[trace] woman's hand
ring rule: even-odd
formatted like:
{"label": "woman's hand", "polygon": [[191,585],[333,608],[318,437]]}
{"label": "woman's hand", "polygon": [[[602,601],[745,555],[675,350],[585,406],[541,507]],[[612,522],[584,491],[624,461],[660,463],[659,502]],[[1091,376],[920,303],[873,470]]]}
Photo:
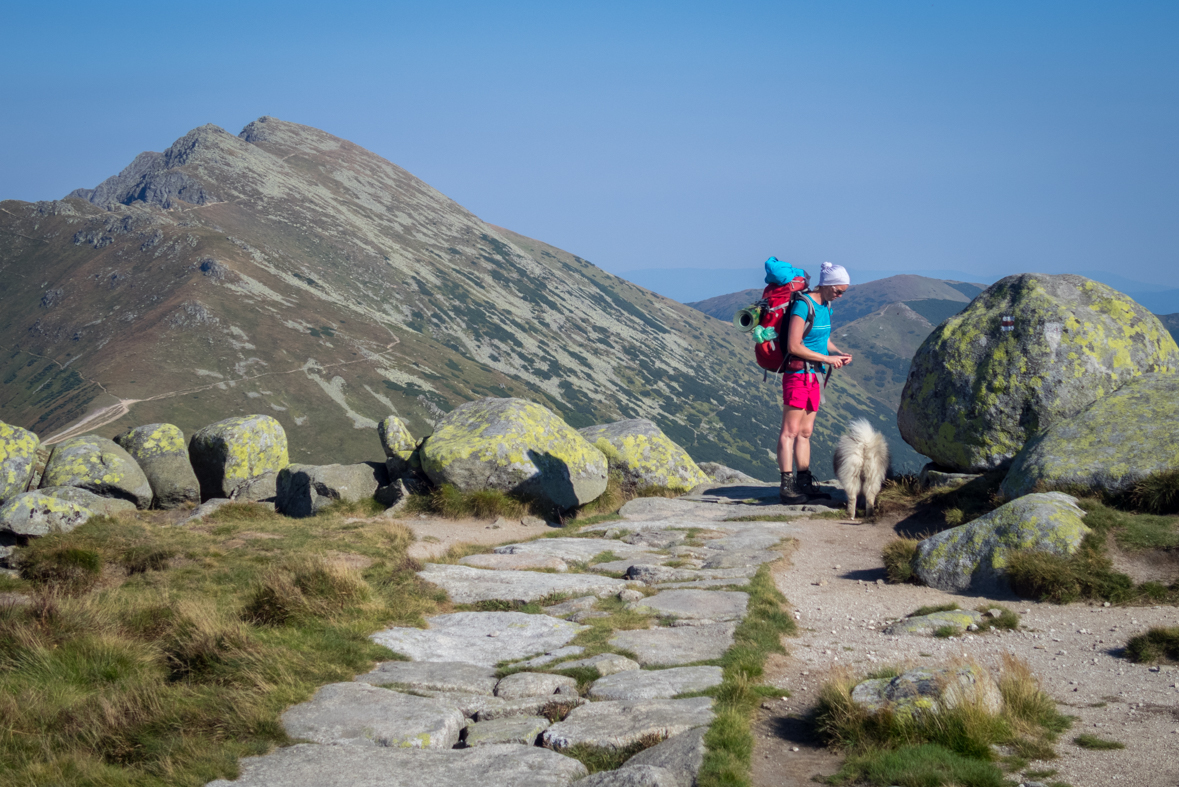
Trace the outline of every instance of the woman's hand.
{"label": "woman's hand", "polygon": [[827,356],[827,361],[835,370],[851,363],[852,357],[847,354],[840,354],[832,356]]}

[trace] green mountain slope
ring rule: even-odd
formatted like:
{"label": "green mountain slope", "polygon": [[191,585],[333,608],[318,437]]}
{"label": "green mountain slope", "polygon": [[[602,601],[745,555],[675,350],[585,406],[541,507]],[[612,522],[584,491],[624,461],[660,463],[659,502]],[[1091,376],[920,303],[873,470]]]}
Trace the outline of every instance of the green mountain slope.
{"label": "green mountain slope", "polygon": [[[32,429],[45,438],[89,430],[109,436],[133,425],[168,420],[189,432],[218,419],[254,412],[273,414],[287,429],[293,461],[344,462],[375,458],[381,453],[372,426],[391,412],[403,416],[417,435],[428,434],[439,415],[470,398],[511,395],[538,401],[578,426],[630,417],[650,417],[699,460],[718,461],[762,478],[776,478],[773,450],[781,418],[780,390],[755,367],[746,337],[700,313],[606,273],[577,256],[486,223],[397,166],[357,146],[312,128],[263,117],[235,136],[211,125],[195,129],[162,153],[143,153],[118,176],[57,202],[0,202],[0,420]],[[829,467],[832,444],[853,414],[893,420],[855,381],[838,381],[828,429],[816,439],[816,467]]]}
{"label": "green mountain slope", "polygon": [[1179,342],[1179,314],[1169,314],[1167,315],[1158,315],[1160,320],[1170,332],[1177,342]]}

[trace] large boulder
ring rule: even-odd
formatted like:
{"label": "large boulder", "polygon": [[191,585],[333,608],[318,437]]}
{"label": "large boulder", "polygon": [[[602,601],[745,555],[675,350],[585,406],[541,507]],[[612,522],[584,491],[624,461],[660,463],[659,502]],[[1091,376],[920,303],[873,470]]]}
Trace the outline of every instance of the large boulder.
{"label": "large boulder", "polygon": [[1154,473],[1179,469],[1179,374],[1149,374],[1132,380],[1113,393],[1098,400],[1074,417],[1059,423],[1029,441],[1015,459],[1000,489],[1011,499],[1043,488],[1080,487],[1100,489],[1110,493],[1125,492],[1138,481]]}
{"label": "large boulder", "polygon": [[[611,466],[617,468],[628,483],[641,487],[648,486],[664,487],[685,492],[712,481],[696,464],[683,448],[672,441],[652,422],[646,419],[630,419],[609,424],[586,427],[578,431],[590,442],[600,447],[607,456]],[[598,442],[605,441],[605,446]]]}
{"label": "large boulder", "polygon": [[396,478],[410,471],[410,464],[413,453],[417,447],[417,443],[412,436],[406,425],[399,417],[390,415],[378,424],[378,436],[387,459],[386,464],[391,478]]}
{"label": "large boulder", "polygon": [[100,496],[120,498],[134,502],[137,508],[146,509],[151,505],[153,494],[149,481],[134,459],[121,447],[109,439],[93,435],[85,435],[65,440],[54,447],[40,483],[41,488],[68,486],[84,489]]}
{"label": "large boulder", "polygon": [[154,498],[153,507],[161,509],[170,509],[179,507],[187,503],[200,503],[199,483],[193,470],[182,430],[172,424],[151,424],[130,429],[114,438],[115,442],[134,458],[146,476],[153,492]]}
{"label": "large boulder", "polygon": [[1005,571],[1010,553],[1017,550],[1041,551],[1064,556],[1073,554],[1090,531],[1082,522],[1084,511],[1077,506],[1075,498],[1059,492],[1031,494],[1006,504],[971,522],[936,534],[919,542],[912,566],[923,584],[946,591],[967,591],[979,594],[1008,591],[1009,586]]}
{"label": "large boulder", "polygon": [[270,471],[278,472],[289,464],[288,447],[285,432],[277,420],[265,415],[251,415],[226,419],[205,427],[192,436],[189,446],[190,460],[199,482],[202,500],[222,497],[227,498],[244,482]]}
{"label": "large boulder", "polygon": [[16,495],[0,506],[0,533],[23,537],[36,537],[71,531],[94,516],[94,511],[72,502],[36,492],[27,492]]}
{"label": "large boulder", "polygon": [[543,505],[563,510],[586,504],[605,492],[608,467],[606,457],[583,437],[544,407],[526,400],[490,398],[463,404],[441,418],[421,449],[423,469],[434,484],[450,484],[465,492],[494,489],[533,498]]}
{"label": "large boulder", "polygon": [[965,310],[940,325],[924,341],[913,360],[898,410],[898,425],[903,439],[947,471],[979,472],[1007,466],[1029,438],[1068,418],[1140,375],[1151,372],[1170,373],[1179,370],[1179,347],[1157,318],[1128,297],[1104,285],[1073,275],[1023,274],[1002,279],[977,296]]}
{"label": "large boulder", "polygon": [[277,511],[292,517],[304,517],[311,516],[336,501],[355,502],[371,497],[385,480],[385,467],[374,462],[349,465],[334,464],[321,466],[293,464],[279,471],[276,482],[275,505]]}
{"label": "large boulder", "polygon": [[100,515],[111,516],[124,512],[131,512],[136,510],[136,505],[131,501],[123,499],[99,496],[87,490],[76,487],[46,487],[35,490],[40,494],[73,503]]}
{"label": "large boulder", "polygon": [[39,442],[37,435],[25,429],[0,422],[0,503],[25,491],[32,476]]}

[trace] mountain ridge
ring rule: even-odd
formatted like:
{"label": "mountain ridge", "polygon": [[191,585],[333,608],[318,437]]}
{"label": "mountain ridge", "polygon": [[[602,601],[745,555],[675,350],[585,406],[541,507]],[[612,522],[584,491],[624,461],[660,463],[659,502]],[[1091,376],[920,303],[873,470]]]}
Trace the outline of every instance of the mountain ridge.
{"label": "mountain ridge", "polygon": [[[649,417],[700,461],[718,461],[761,478],[776,477],[772,451],[780,420],[780,392],[762,381],[745,340],[696,311],[611,275],[574,254],[487,223],[393,163],[324,131],[267,117],[252,122],[237,136],[211,125],[192,130],[159,154],[141,154],[116,175],[55,202],[0,202],[0,379],[5,383],[0,418],[49,437],[79,423],[108,437],[131,425],[167,421],[189,432],[229,416],[265,411],[284,423],[294,461],[361,461],[380,452],[370,427],[390,412],[402,416],[419,438],[441,414],[471,398],[514,396],[538,401],[577,427],[634,417]],[[875,401],[849,380],[842,404],[832,408],[833,429],[816,443],[816,465],[827,462],[839,429],[855,415],[884,419]]]}

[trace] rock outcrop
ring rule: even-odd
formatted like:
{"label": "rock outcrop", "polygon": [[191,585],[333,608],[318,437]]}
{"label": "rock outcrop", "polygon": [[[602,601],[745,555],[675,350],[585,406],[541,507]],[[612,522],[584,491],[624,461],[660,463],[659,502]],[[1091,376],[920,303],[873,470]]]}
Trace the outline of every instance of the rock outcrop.
{"label": "rock outcrop", "polygon": [[36,490],[40,494],[69,502],[90,510],[95,514],[110,516],[123,512],[129,512],[137,510],[135,503],[126,499],[99,496],[85,489],[74,487],[47,487]]}
{"label": "rock outcrop", "polygon": [[391,479],[396,478],[410,471],[410,462],[417,445],[408,428],[402,420],[396,416],[390,416],[378,423],[378,436],[386,458],[386,465]]}
{"label": "rock outcrop", "polygon": [[1132,380],[1113,393],[1098,400],[1074,417],[1059,423],[1029,441],[1015,458],[1000,490],[1009,497],[1016,497],[1044,488],[1084,487],[1111,493],[1124,492],[1138,481],[1154,473],[1179,469],[1179,374],[1149,374]]}
{"label": "rock outcrop", "polygon": [[976,297],[968,307],[936,328],[921,346],[913,360],[897,413],[901,437],[944,469],[977,473],[1006,466],[1030,438],[1069,417],[1138,376],[1149,372],[1172,373],[1179,369],[1179,347],[1156,317],[1128,297],[1104,285],[1073,275],[1025,274],[1004,278]]}
{"label": "rock outcrop", "polygon": [[278,512],[294,517],[310,517],[333,502],[357,502],[372,497],[385,479],[385,467],[376,464],[332,465],[321,466],[292,464],[278,472],[276,484],[275,505]]}
{"label": "rock outcrop", "polygon": [[189,447],[190,460],[199,482],[202,500],[230,496],[239,485],[268,471],[279,471],[289,464],[287,438],[282,426],[273,418],[262,414],[225,419],[205,427],[192,436]]}
{"label": "rock outcrop", "polygon": [[607,460],[603,454],[554,414],[540,405],[520,399],[484,399],[461,405],[441,418],[421,449],[423,469],[434,484],[450,484],[465,492],[494,489],[530,498],[547,507],[565,510],[590,502],[605,491],[607,480]]}
{"label": "rock outcrop", "polygon": [[67,486],[82,488],[100,496],[119,498],[132,501],[140,510],[150,507],[153,495],[149,481],[134,459],[121,447],[109,439],[92,434],[67,439],[54,447],[40,483],[41,488]]}
{"label": "rock outcrop", "polygon": [[896,677],[865,680],[856,686],[851,693],[852,701],[872,713],[888,708],[895,716],[906,717],[934,714],[966,705],[974,705],[991,714],[998,714],[1002,709],[1002,696],[992,677],[986,670],[976,666],[963,666],[956,668],[935,670],[923,669],[911,670]]}
{"label": "rock outcrop", "polygon": [[630,419],[609,424],[586,427],[578,431],[590,442],[597,445],[607,457],[612,468],[617,468],[629,484],[640,488],[645,486],[664,487],[685,492],[712,480],[700,469],[683,448],[672,441],[652,422],[646,419]]}
{"label": "rock outcrop", "polygon": [[38,537],[56,533],[65,533],[71,531],[95,515],[91,510],[72,502],[36,492],[27,492],[16,495],[0,506],[0,532],[22,537]]}
{"label": "rock outcrop", "polygon": [[25,429],[0,422],[0,503],[25,491],[32,476],[39,442],[37,435]]}
{"label": "rock outcrop", "polygon": [[123,448],[138,464],[149,482],[154,496],[153,507],[163,509],[175,508],[188,503],[200,503],[199,483],[193,470],[182,430],[172,424],[151,424],[130,429],[116,437],[114,442]]}
{"label": "rock outcrop", "polygon": [[936,534],[919,543],[913,565],[915,572],[924,584],[946,591],[968,591],[981,594],[1010,590],[1005,570],[1010,552],[1017,550],[1032,550],[1067,555],[1074,553],[1090,530],[1081,522],[1085,512],[1077,506],[1075,498],[1058,492],[1031,494],[1006,504],[971,522]]}

